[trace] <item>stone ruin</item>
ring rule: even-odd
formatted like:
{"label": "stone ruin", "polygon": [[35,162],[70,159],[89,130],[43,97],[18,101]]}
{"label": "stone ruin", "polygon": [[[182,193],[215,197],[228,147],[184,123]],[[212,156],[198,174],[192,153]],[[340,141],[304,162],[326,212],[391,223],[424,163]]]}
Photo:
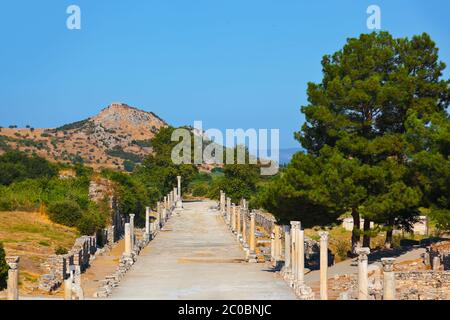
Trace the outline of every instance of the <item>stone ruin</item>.
{"label": "stone ruin", "polygon": [[76,239],[75,243],[71,250],[66,255],[52,255],[48,257],[47,261],[40,266],[48,272],[40,277],[39,282],[39,289],[48,293],[52,292],[59,288],[62,284],[70,275],[71,269],[79,267],[82,273],[90,266],[90,261],[94,259],[97,252],[96,236],[83,236]]}
{"label": "stone ruin", "polygon": [[[432,245],[426,248],[426,251],[418,261],[412,261],[406,264],[404,263],[394,265],[395,287],[396,300],[450,300],[450,271],[448,268],[448,259],[450,251],[450,242],[446,241]],[[335,279],[335,285],[333,289],[341,292],[340,299],[347,300],[357,299],[358,295],[357,275],[344,275]],[[383,273],[380,266],[372,264],[374,269],[369,277],[368,290],[370,300],[383,300]]]}

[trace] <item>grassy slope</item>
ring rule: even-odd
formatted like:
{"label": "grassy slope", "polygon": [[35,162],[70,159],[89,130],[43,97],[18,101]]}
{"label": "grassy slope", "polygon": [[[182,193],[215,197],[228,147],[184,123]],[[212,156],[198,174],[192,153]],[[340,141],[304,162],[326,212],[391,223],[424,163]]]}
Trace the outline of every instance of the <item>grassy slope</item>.
{"label": "grassy slope", "polygon": [[75,229],[53,223],[38,213],[22,212],[0,212],[0,239],[4,244],[7,255],[19,255],[21,259],[20,262],[20,277],[21,293],[31,293],[37,286],[37,280],[44,272],[39,265],[46,260],[49,255],[54,253],[56,248],[60,246],[70,249],[73,245],[75,240],[78,235]]}

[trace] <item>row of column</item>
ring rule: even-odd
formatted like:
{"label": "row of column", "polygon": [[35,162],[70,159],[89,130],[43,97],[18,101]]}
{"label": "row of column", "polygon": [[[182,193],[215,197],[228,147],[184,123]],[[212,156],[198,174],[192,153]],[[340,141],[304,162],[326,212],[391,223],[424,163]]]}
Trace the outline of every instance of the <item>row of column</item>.
{"label": "row of column", "polygon": [[257,262],[256,255],[256,229],[255,212],[253,211],[249,212],[246,199],[242,199],[240,205],[232,204],[231,198],[226,196],[225,192],[221,190],[219,200],[219,209],[226,223],[230,229],[236,236],[237,240],[241,243],[243,248],[246,253],[246,257],[249,262]]}
{"label": "row of column", "polygon": [[[284,262],[282,273],[289,282],[301,299],[312,299],[313,295],[312,290],[304,284],[304,267],[305,261],[304,238],[304,232],[301,228],[301,223],[298,221],[291,221],[291,226],[283,226],[285,243]],[[320,300],[328,300],[328,243],[329,237],[328,232],[323,231],[319,232],[320,240]],[[366,300],[369,298],[368,285],[368,255],[370,252],[370,248],[357,248],[358,260],[358,300]],[[395,300],[395,275],[393,267],[395,260],[394,258],[382,258],[381,260],[383,267],[383,300]]]}

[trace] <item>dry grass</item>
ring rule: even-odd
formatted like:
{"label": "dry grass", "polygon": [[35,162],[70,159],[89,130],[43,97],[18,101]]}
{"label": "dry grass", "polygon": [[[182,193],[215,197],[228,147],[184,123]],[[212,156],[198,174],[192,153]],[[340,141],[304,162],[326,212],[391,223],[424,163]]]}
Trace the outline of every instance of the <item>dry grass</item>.
{"label": "dry grass", "polygon": [[36,289],[38,277],[45,272],[41,269],[40,264],[46,260],[49,255],[54,254],[56,248],[60,246],[70,249],[73,245],[75,240],[78,235],[75,229],[56,224],[49,221],[47,217],[42,216],[38,213],[24,212],[0,212],[0,241],[2,241],[7,255],[15,255],[20,256],[20,282],[21,290],[25,293],[30,293]]}

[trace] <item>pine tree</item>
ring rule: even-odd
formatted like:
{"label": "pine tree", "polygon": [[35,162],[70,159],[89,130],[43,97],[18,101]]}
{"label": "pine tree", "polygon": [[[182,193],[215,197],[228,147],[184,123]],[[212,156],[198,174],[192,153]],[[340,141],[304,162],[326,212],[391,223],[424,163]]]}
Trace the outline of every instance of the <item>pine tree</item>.
{"label": "pine tree", "polygon": [[[449,80],[441,79],[445,64],[438,60],[438,49],[426,33],[409,39],[395,39],[387,32],[362,34],[359,38],[349,39],[343,49],[331,55],[325,55],[322,61],[323,79],[319,84],[309,83],[307,92],[309,105],[301,107],[307,121],[295,135],[308,154],[296,155],[278,184],[283,192],[281,200],[269,195],[265,205],[274,209],[277,215],[324,223],[335,220],[339,213],[350,212],[355,220],[352,241],[354,247],[363,233],[363,246],[370,246],[370,221],[385,224],[390,232],[395,224],[408,228],[417,216],[425,195],[434,196],[434,192],[429,193],[418,181],[417,165],[413,165],[417,153],[429,151],[425,146],[418,145],[417,139],[411,139],[410,124],[422,123],[426,129],[431,119],[437,115],[445,115],[450,102]],[[365,218],[364,231],[359,230],[359,216]],[[390,245],[392,232],[387,233],[386,245]],[[293,204],[282,210],[283,203]],[[441,148],[448,150],[448,144],[441,144]],[[310,219],[312,214],[318,219]]]}

